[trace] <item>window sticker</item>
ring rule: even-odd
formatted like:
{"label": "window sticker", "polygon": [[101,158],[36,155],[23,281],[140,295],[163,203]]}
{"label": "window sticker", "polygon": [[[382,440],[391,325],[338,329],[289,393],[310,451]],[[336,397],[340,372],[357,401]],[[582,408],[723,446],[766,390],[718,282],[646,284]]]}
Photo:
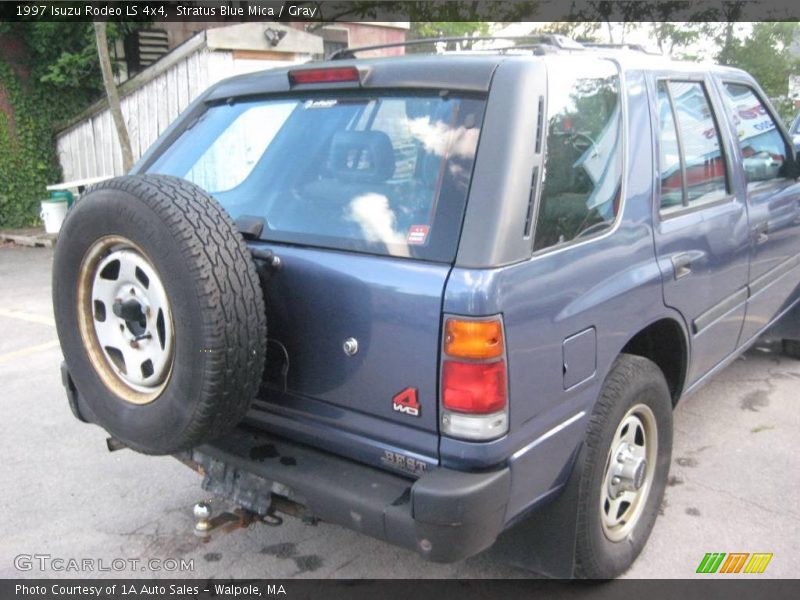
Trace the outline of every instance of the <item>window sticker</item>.
{"label": "window sticker", "polygon": [[408,232],[407,239],[407,244],[412,245],[425,245],[430,229],[428,225],[411,225]]}
{"label": "window sticker", "polygon": [[306,100],[303,105],[304,109],[331,108],[337,106],[338,101],[334,99],[323,99],[319,100]]}

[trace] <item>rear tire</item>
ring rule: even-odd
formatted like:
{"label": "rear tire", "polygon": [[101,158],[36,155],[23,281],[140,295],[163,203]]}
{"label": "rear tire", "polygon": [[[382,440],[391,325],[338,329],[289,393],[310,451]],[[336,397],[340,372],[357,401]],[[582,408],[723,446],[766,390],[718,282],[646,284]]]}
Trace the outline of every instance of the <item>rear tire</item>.
{"label": "rear tire", "polygon": [[576,541],[575,574],[580,578],[603,579],[615,578],[628,569],[642,550],[653,528],[663,496],[670,464],[672,444],[672,402],[664,375],[652,361],[638,356],[622,354],[616,360],[605,382],[589,423],[585,443],[578,458],[582,466],[578,496],[578,515]]}
{"label": "rear tire", "polygon": [[257,391],[265,363],[266,321],[262,291],[251,255],[224,208],[200,188],[180,178],[155,175],[134,175],[107,180],[85,193],[66,218],[56,247],[53,268],[53,298],[58,335],[67,365],[87,418],[133,449],[150,454],[167,454],[183,451],[224,434],[242,419]]}

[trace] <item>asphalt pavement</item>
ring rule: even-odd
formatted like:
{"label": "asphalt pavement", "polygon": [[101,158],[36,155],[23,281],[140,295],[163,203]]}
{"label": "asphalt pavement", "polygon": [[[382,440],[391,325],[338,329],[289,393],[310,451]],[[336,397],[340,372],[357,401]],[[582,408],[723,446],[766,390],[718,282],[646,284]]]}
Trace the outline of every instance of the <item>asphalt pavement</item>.
{"label": "asphalt pavement", "polygon": [[[53,322],[50,291],[51,249],[0,247],[0,436],[2,451],[0,462],[0,578],[47,576],[254,578],[316,577],[373,578],[515,578],[533,575],[502,563],[490,552],[453,565],[429,564],[413,553],[330,524],[308,525],[288,517],[280,527],[257,525],[203,541],[193,534],[192,505],[208,498],[200,488],[200,477],[171,457],[147,457],[125,449],[109,454],[102,429],[77,422],[70,413],[60,379],[59,365],[62,359]],[[675,441],[669,484],[660,516],[646,548],[626,577],[639,578],[720,577],[694,574],[706,552],[773,553],[765,573],[746,577],[796,578],[800,552],[800,402],[800,361],[785,358],[760,346],[733,363],[696,394],[681,401],[675,413]],[[93,567],[80,573],[69,569],[74,564]],[[217,510],[228,506],[212,502]]]}

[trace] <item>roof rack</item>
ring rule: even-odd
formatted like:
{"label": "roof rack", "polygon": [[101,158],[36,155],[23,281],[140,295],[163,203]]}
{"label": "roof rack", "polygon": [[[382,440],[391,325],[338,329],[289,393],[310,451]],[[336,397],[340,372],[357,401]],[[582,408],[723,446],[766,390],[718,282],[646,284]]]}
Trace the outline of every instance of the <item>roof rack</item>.
{"label": "roof rack", "polygon": [[[568,49],[556,47],[550,44],[534,43],[528,44],[520,44],[500,47],[478,48],[472,48],[467,50],[457,51],[444,51],[443,54],[466,54],[473,53],[477,54],[484,53],[488,53],[509,54],[515,51],[529,51],[535,55],[542,55],[552,53],[562,52]],[[574,50],[584,50],[583,48],[579,49],[574,49],[570,48],[569,51]]]}
{"label": "roof rack", "polygon": [[612,49],[631,50],[649,54],[651,53],[645,47],[640,44],[630,43],[611,43],[589,42],[580,42],[582,46],[588,49]]}
{"label": "roof rack", "polygon": [[538,34],[523,36],[469,36],[425,38],[382,44],[340,49],[328,55],[328,60],[356,59],[356,53],[388,48],[417,46],[431,44],[459,42],[473,42],[503,40],[528,42],[523,46],[512,46],[501,48],[488,48],[479,50],[489,50],[500,51],[514,49],[521,49],[547,46],[563,50],[580,50],[585,48],[584,44],[575,41],[568,37],[556,34]]}

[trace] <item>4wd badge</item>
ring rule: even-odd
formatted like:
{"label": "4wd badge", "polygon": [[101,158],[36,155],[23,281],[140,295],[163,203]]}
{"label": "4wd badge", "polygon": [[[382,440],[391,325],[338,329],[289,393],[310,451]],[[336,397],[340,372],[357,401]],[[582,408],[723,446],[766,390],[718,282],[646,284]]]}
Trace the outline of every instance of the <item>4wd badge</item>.
{"label": "4wd badge", "polygon": [[416,417],[420,417],[420,405],[417,396],[417,389],[408,387],[393,397],[393,410],[399,412]]}

